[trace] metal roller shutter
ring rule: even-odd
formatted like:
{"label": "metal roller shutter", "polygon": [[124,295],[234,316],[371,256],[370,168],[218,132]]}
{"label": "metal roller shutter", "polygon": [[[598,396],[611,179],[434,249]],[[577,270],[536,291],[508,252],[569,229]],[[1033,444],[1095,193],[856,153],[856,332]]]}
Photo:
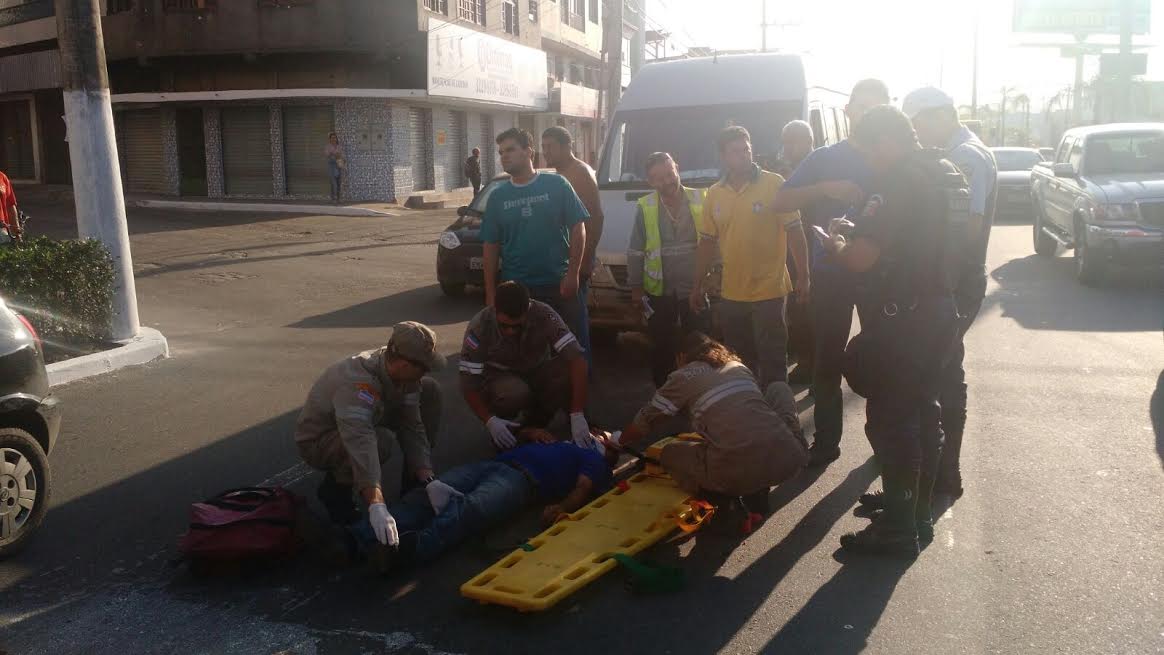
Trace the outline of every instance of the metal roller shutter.
{"label": "metal roller shutter", "polygon": [[409,114],[411,163],[414,191],[430,190],[434,187],[431,179],[432,143],[432,137],[431,110],[419,108],[411,108]]}
{"label": "metal roller shutter", "polygon": [[285,107],[282,112],[287,193],[294,196],[328,196],[330,192],[329,170],[325,153],[329,133],[334,131],[334,112],[332,106],[309,106],[305,107]]}
{"label": "metal roller shutter", "polygon": [[270,111],[265,107],[227,107],[221,113],[222,148],[225,191],[227,195],[273,196],[270,120]]}
{"label": "metal roller shutter", "polygon": [[446,182],[449,191],[469,184],[463,174],[463,164],[468,155],[465,150],[466,117],[465,112],[457,111],[451,111],[446,145],[448,151],[447,155],[449,160],[447,164]]}
{"label": "metal roller shutter", "polygon": [[119,141],[119,148],[123,154],[124,186],[127,191],[133,193],[164,194],[169,191],[166,187],[164,172],[164,154],[162,142],[161,112],[156,109],[121,112],[121,137]]}
{"label": "metal roller shutter", "polygon": [[494,142],[495,137],[492,116],[484,114],[481,117],[481,132],[480,136],[482,155],[481,161],[482,175],[483,180],[487,181],[496,175],[495,161],[496,155],[496,148]]}
{"label": "metal roller shutter", "polygon": [[0,167],[11,180],[30,180],[36,178],[35,162],[33,148],[31,112],[31,103],[26,100],[0,103]]}

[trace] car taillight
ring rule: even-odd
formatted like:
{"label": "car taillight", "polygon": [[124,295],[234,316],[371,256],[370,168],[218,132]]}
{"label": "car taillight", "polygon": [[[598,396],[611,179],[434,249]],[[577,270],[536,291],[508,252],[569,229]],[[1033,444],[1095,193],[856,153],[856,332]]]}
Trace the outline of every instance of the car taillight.
{"label": "car taillight", "polygon": [[21,314],[16,314],[17,319],[22,323],[34,339],[39,350],[43,353],[43,344],[37,332],[31,323]]}

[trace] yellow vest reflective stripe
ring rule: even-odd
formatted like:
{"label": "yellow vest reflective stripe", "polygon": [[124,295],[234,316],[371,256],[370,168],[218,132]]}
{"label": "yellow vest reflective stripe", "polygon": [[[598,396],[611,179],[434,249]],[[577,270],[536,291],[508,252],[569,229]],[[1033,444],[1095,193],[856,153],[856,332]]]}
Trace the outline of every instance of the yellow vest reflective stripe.
{"label": "yellow vest reflective stripe", "polygon": [[[654,192],[640,198],[638,204],[643,214],[645,237],[645,251],[643,289],[648,295],[661,296],[663,292],[662,244],[659,227],[659,194]],[[687,198],[697,234],[701,233],[704,190],[682,187]]]}

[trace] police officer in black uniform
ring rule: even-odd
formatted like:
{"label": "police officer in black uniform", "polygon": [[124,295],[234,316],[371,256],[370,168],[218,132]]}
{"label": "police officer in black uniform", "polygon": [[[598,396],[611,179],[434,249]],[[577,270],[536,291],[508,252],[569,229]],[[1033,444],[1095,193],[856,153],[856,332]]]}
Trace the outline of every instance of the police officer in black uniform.
{"label": "police officer in black uniform", "polygon": [[930,502],[941,451],[940,407],[938,403],[941,372],[956,338],[957,312],[952,294],[954,270],[959,253],[954,223],[964,220],[969,200],[964,178],[939,150],[922,150],[907,116],[887,104],[868,111],[850,137],[878,177],[851,234],[844,236],[836,220],[824,245],[849,270],[866,274],[858,295],[863,330],[846,348],[845,376],[853,390],[867,398],[867,434],[883,473],[884,510],[865,530],[842,536],[841,545],[846,551],[916,558],[919,552],[919,535],[924,545],[933,539]]}

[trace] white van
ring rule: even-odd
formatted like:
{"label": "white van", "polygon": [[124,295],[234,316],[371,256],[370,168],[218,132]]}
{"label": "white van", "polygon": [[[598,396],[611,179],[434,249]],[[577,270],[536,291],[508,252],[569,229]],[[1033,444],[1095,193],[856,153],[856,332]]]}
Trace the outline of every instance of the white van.
{"label": "white van", "polygon": [[838,142],[847,136],[847,121],[843,112],[847,94],[807,85],[804,61],[797,55],[773,54],[751,54],[700,58],[648,64],[639,71],[622,96],[612,120],[597,173],[598,183],[605,221],[590,293],[590,321],[594,331],[631,329],[641,325],[638,311],[631,306],[625,255],[633,225],[637,200],[651,190],[645,180],[644,164],[649,155],[660,150],[671,153],[679,167],[684,185],[707,188],[720,177],[716,140],[721,129],[729,125],[742,125],[751,133],[754,156],[758,162],[775,162],[780,153],[780,133],[789,120],[807,119],[813,127],[817,147]]}

